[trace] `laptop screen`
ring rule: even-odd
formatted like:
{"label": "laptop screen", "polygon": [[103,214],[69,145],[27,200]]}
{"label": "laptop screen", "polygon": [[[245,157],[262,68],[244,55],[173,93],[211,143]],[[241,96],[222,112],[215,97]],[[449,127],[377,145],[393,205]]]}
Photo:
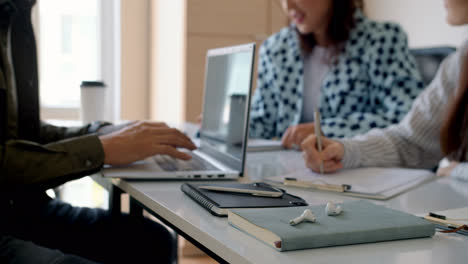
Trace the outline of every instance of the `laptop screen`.
{"label": "laptop screen", "polygon": [[249,111],[255,44],[248,44],[239,46],[209,50],[206,57],[205,86],[202,127],[200,133],[200,150],[228,165],[233,168],[242,172],[245,158],[245,150],[248,131],[248,127]]}

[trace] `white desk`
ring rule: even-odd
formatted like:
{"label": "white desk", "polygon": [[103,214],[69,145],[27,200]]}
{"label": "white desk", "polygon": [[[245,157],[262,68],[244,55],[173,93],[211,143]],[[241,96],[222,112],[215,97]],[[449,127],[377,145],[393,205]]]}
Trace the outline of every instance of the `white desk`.
{"label": "white desk", "polygon": [[[468,236],[456,234],[437,234],[431,238],[406,240],[306,250],[293,251],[280,253],[229,225],[226,218],[215,217],[188,197],[180,190],[181,182],[160,182],[130,181],[113,179],[113,186],[130,195],[134,205],[140,205],[147,209],[172,227],[190,241],[202,244],[201,248],[219,260],[223,260],[230,263],[292,263],[405,263],[468,263]],[[447,178],[442,178],[426,184],[388,201],[377,203],[414,214],[422,214],[432,211],[468,206],[468,183],[457,182]],[[311,205],[325,203],[330,200],[339,201],[356,199],[332,193],[320,192],[313,192],[299,189],[287,188],[288,192],[301,196]],[[271,165],[259,166],[256,162],[255,167],[249,166],[250,177],[258,179],[264,175],[274,176],[277,172]],[[248,160],[256,160],[255,154],[249,154]],[[133,212],[139,214],[139,210]]]}

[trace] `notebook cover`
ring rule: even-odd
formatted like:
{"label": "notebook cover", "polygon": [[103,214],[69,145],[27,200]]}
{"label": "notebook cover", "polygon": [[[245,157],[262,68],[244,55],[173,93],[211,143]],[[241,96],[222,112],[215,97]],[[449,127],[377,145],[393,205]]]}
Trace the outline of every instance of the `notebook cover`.
{"label": "notebook cover", "polygon": [[[254,210],[235,209],[231,211],[254,224],[272,232],[281,238],[281,247],[276,249],[280,251],[284,251],[325,247],[354,244],[414,238],[429,237],[435,233],[435,228],[433,224],[419,217],[399,211],[376,205],[367,201],[356,201],[342,204],[343,212],[337,216],[328,216],[325,212],[325,205],[307,207],[313,211],[317,218],[316,223],[303,222],[295,226],[289,225],[289,220],[302,214],[305,208],[269,208]],[[230,224],[236,227],[230,220]],[[248,234],[254,237],[256,234]]]}
{"label": "notebook cover", "polygon": [[[181,186],[181,190],[194,200],[213,214],[212,206],[225,209],[232,208],[248,208],[271,207],[307,206],[307,203],[302,198],[285,193],[280,198],[264,197],[254,196],[250,194],[219,192],[199,189],[197,186],[205,186],[209,185],[214,186],[220,186],[251,189],[254,188],[261,190],[272,190],[268,184],[262,183],[258,187],[254,187],[253,184],[231,183],[219,183],[215,184],[211,183],[185,183]],[[219,216],[221,215],[215,214],[215,215]]]}

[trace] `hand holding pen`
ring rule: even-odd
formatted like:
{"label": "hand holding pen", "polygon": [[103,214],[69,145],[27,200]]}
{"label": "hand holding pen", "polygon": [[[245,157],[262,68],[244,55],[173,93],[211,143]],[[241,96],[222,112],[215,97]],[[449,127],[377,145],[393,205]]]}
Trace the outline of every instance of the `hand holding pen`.
{"label": "hand holding pen", "polygon": [[[314,118],[315,128],[316,128],[315,133],[317,141],[317,149],[319,153],[322,153],[322,143],[321,123],[320,112],[316,109],[314,114]],[[322,173],[322,176],[324,172],[323,163],[323,159],[322,159],[319,165],[319,170],[321,175]]]}
{"label": "hand holding pen", "polygon": [[[327,173],[337,171],[343,167],[341,161],[344,155],[344,147],[340,142],[329,139],[319,134],[320,132],[310,135],[302,142],[301,147],[303,151],[303,157],[307,167],[317,172],[323,173]],[[317,121],[320,121],[319,115]],[[316,131],[320,131],[318,128]]]}

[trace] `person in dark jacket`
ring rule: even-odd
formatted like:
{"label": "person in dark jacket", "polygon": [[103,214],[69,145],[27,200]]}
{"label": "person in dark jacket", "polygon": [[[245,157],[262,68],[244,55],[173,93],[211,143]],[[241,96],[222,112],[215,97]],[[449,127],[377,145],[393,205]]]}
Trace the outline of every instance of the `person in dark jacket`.
{"label": "person in dark jacket", "polygon": [[171,263],[176,253],[173,237],[165,227],[148,220],[136,219],[124,214],[113,214],[103,209],[77,208],[56,199],[49,198],[44,192],[68,181],[98,172],[104,164],[117,165],[127,164],[157,154],[167,154],[179,159],[191,159],[189,155],[180,152],[176,148],[185,148],[193,150],[195,146],[188,137],[162,123],[144,122],[133,122],[121,127],[115,127],[103,122],[96,122],[82,127],[70,128],[52,126],[40,121],[36,47],[31,21],[31,9],[36,0],[0,0],[0,213],[0,263],[152,263]]}

